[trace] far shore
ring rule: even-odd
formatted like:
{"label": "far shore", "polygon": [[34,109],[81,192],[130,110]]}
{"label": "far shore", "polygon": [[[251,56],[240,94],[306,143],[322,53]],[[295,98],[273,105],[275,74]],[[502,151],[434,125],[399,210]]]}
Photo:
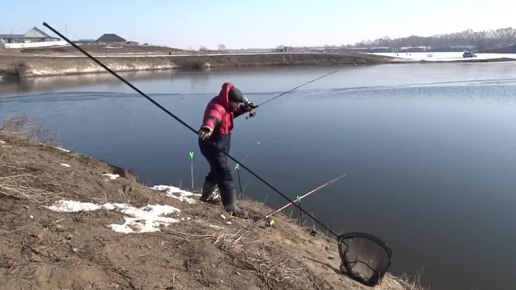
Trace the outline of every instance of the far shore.
{"label": "far shore", "polygon": [[[164,53],[148,55],[134,54],[118,54],[114,56],[103,54],[94,56],[107,66],[115,71],[136,71],[178,69],[202,69],[273,66],[296,65],[364,65],[386,63],[392,61],[392,58],[388,57],[357,53],[341,54],[309,53],[265,53],[243,54],[173,54],[169,55]],[[14,76],[22,78],[44,76],[106,72],[103,68],[85,56],[75,54],[51,55],[23,54],[5,54],[0,54],[0,75]]]}
{"label": "far shore", "polygon": [[[95,47],[96,51],[91,52],[94,57],[113,70],[118,72],[195,69],[204,70],[214,68],[262,67],[271,66],[306,65],[369,65],[391,63],[426,62],[422,61],[405,60],[389,56],[366,53],[347,52],[333,53],[318,52],[294,53],[285,52],[269,53],[238,53],[169,51],[165,48],[155,49],[150,48],[146,51],[109,50]],[[0,76],[22,78],[97,73],[106,72],[103,68],[72,47],[64,48],[50,48],[37,50],[19,51],[0,50]],[[515,59],[503,58],[495,58],[493,59],[475,59],[455,60],[454,62],[466,61],[471,62],[511,61]]]}

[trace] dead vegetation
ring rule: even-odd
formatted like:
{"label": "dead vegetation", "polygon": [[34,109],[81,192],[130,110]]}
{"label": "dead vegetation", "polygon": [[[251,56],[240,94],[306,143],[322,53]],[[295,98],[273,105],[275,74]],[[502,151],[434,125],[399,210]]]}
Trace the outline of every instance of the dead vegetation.
{"label": "dead vegetation", "polygon": [[20,137],[28,138],[36,142],[51,146],[59,146],[60,144],[59,140],[47,127],[43,125],[42,121],[34,120],[29,120],[28,116],[24,115],[19,115],[7,119],[0,123],[0,131],[11,134],[16,135]]}
{"label": "dead vegetation", "polygon": [[[50,196],[57,196],[60,194],[51,190],[58,187],[58,184],[49,184],[48,181],[56,180],[48,175],[52,172],[37,172],[40,170],[33,164],[28,164],[22,160],[12,159],[8,158],[5,151],[0,156],[0,194],[14,198],[36,203],[48,202]],[[28,116],[20,115],[6,120],[0,124],[0,131],[15,136],[21,140],[28,138],[40,143],[51,144],[57,144],[57,139],[51,135],[50,131],[38,122],[29,122]],[[2,145],[5,146],[14,146],[12,145]]]}

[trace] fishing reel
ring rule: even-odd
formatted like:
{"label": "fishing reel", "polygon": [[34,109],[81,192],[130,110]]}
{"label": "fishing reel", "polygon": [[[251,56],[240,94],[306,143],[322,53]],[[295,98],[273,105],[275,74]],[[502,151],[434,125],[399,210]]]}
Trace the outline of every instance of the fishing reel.
{"label": "fishing reel", "polygon": [[244,98],[244,104],[246,107],[250,107],[252,109],[249,112],[248,116],[246,116],[246,119],[252,118],[252,117],[256,116],[257,112],[252,110],[256,109],[258,106],[259,105],[255,105],[246,98]]}
{"label": "fishing reel", "polygon": [[247,117],[246,115],[246,119],[252,118],[252,117],[256,116],[256,111],[252,111],[250,112],[249,113]]}

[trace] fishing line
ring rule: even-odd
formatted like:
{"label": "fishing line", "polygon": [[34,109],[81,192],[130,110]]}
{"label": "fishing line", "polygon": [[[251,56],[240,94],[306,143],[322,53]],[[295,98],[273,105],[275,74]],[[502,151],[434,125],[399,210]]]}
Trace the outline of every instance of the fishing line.
{"label": "fishing line", "polygon": [[[265,136],[262,137],[262,138],[257,141],[253,147],[241,160],[243,162],[245,162],[248,158],[252,156],[258,148],[263,142]],[[233,172],[237,170],[236,166],[234,170],[233,171]]]}
{"label": "fishing line", "polygon": [[[232,173],[237,172],[238,181],[239,185],[240,193],[240,198],[243,194],[241,181],[240,172],[240,167],[238,163],[236,163],[234,168],[232,171]],[[253,146],[252,150],[241,159],[241,162],[245,162],[256,150],[261,143],[263,142],[263,137],[261,140],[257,141],[255,145]],[[218,192],[219,191],[218,187],[217,187],[214,192]]]}
{"label": "fishing line", "polygon": [[[191,131],[197,136],[198,132],[192,127],[154,100],[142,91],[120,76],[115,72],[80,47],[74,43],[51,26],[44,21],[43,25],[59,36],[75,48],[120,80],[160,109],[180,123]],[[338,237],[340,236],[312,215],[296,204],[296,200],[291,200],[272,185],[258,175],[252,170],[243,164],[226,152],[222,150],[221,152],[230,159],[239,164],[251,174],[270,188],[286,200],[315,221],[334,236]],[[273,98],[261,104],[263,104],[288,93],[307,84],[337,72],[338,70],[296,87]],[[212,143],[208,143],[215,147],[216,145]]]}
{"label": "fishing line", "polygon": [[336,73],[341,70],[340,69],[336,69],[338,70],[333,71],[316,78],[304,83],[289,90],[279,94],[257,105],[258,106],[256,107],[261,106],[278,98],[285,95],[290,93],[304,86],[331,75]]}

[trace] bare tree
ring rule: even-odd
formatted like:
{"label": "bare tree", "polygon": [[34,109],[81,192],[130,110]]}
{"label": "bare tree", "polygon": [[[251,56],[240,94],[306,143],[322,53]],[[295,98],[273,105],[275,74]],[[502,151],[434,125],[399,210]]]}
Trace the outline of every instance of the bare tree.
{"label": "bare tree", "polygon": [[516,30],[510,27],[493,30],[480,31],[476,32],[470,29],[465,31],[448,34],[436,35],[428,37],[422,37],[413,35],[405,38],[390,39],[389,37],[385,37],[374,40],[366,40],[355,44],[354,47],[369,48],[369,49],[383,47],[389,48],[392,50],[398,50],[409,47],[413,48],[420,47],[436,51],[443,50],[459,50],[465,47],[475,47],[480,51],[486,51],[506,47],[513,47],[516,53]]}

